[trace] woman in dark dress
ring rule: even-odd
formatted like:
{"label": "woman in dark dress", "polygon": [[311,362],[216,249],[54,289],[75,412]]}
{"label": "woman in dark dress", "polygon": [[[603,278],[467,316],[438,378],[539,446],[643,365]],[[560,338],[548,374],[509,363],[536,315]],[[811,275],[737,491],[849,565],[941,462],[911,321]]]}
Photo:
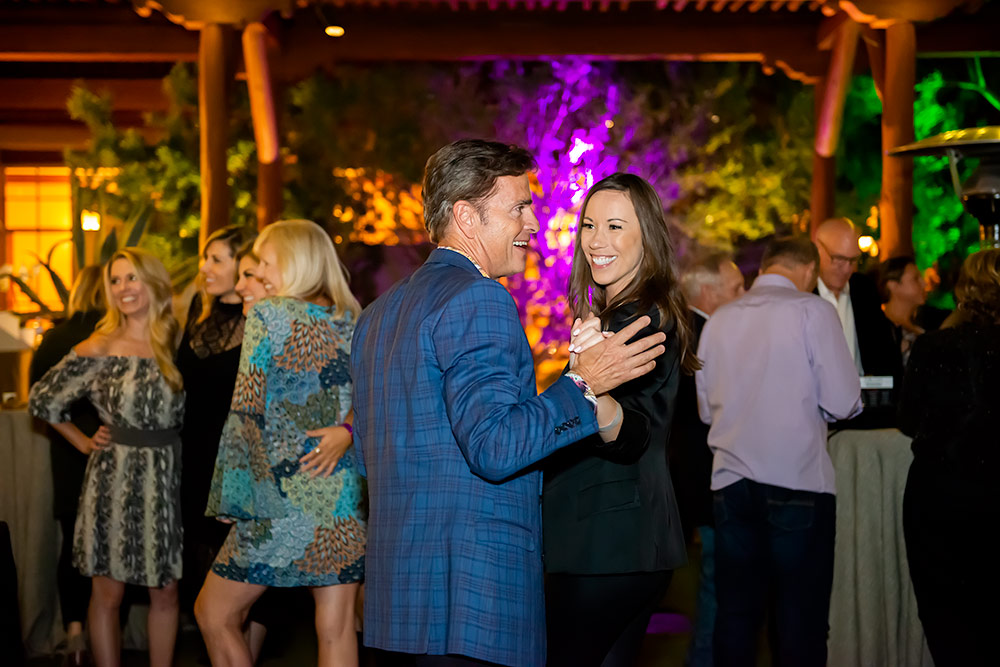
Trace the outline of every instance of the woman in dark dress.
{"label": "woman in dark dress", "polygon": [[[57,586],[67,646],[67,665],[86,665],[87,659],[83,624],[86,618],[91,586],[90,579],[80,574],[72,564],[73,535],[79,495],[88,458],[51,427],[49,432],[53,494],[53,513],[61,528],[62,538],[57,573]],[[33,385],[77,345],[90,336],[104,313],[104,297],[100,266],[87,266],[80,270],[72,287],[66,314],[68,318],[47,332],[32,358],[28,380]],[[97,411],[88,400],[80,400],[70,408],[70,421],[88,437],[93,436],[101,425]]]}
{"label": "woman in dark dress", "polygon": [[996,472],[1000,463],[997,428],[1000,418],[1000,249],[977,251],[966,260],[955,292],[958,303],[955,326],[923,334],[913,346],[901,395],[899,428],[912,438],[913,459],[904,493],[903,522],[908,561],[919,614],[936,667],[978,667],[996,663],[995,632],[1000,623],[1000,578],[996,564],[994,527],[1000,524],[1000,502],[996,493]]}
{"label": "woman in dark dress", "polygon": [[599,433],[563,450],[546,462],[543,497],[543,513],[549,665],[581,666],[634,666],[649,617],[668,586],[673,570],[686,562],[686,547],[666,460],[666,445],[681,371],[691,373],[699,367],[692,346],[693,335],[677,277],[674,255],[660,200],[646,180],[619,172],[595,184],[584,200],[574,254],[569,300],[576,316],[570,348],[572,369],[576,354],[645,314],[653,321],[637,338],[663,330],[666,350],[652,372],[596,399]]}
{"label": "woman in dark dress", "polygon": [[177,365],[184,379],[186,394],[184,426],[181,431],[182,451],[182,514],[184,529],[184,577],[181,588],[182,608],[191,612],[197,594],[212,563],[228,532],[228,527],[204,515],[219,442],[232,397],[239,362],[244,327],[243,300],[236,291],[237,273],[237,251],[249,238],[241,227],[230,226],[218,230],[208,237],[203,251],[198,280],[199,289],[191,304],[177,357]]}

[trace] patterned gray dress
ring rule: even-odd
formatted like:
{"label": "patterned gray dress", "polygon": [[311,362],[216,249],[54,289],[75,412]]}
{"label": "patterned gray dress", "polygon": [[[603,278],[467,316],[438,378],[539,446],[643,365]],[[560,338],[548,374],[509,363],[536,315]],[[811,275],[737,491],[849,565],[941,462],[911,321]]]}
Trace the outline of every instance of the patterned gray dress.
{"label": "patterned gray dress", "polygon": [[31,389],[29,404],[31,414],[52,423],[69,421],[69,405],[84,396],[96,407],[103,422],[113,430],[112,445],[89,455],[74,531],[74,564],[85,576],[105,576],[120,582],[158,588],[181,577],[182,535],[180,508],[180,477],[179,438],[168,431],[179,429],[183,418],[184,392],[171,390],[154,359],[116,356],[84,357],[72,352],[43,376]]}

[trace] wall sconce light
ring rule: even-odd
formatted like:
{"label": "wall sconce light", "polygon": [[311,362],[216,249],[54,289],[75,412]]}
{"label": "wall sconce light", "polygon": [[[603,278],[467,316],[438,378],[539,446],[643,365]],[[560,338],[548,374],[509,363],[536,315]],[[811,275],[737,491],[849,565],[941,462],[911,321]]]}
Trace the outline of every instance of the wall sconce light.
{"label": "wall sconce light", "polygon": [[342,26],[336,25],[327,25],[324,29],[325,35],[332,37],[340,37],[345,34],[345,30]]}
{"label": "wall sconce light", "polygon": [[84,231],[99,231],[101,224],[101,217],[99,213],[86,210],[82,212],[81,219],[81,226]]}

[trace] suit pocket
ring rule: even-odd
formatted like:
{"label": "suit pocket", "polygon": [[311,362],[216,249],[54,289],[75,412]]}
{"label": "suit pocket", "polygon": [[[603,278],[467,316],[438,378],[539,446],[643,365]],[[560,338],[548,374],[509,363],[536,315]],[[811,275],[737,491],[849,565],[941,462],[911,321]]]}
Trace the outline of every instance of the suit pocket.
{"label": "suit pocket", "polygon": [[590,486],[581,490],[577,500],[577,518],[582,519],[595,513],[626,510],[639,507],[640,503],[639,499],[638,480],[634,478],[606,482]]}
{"label": "suit pocket", "polygon": [[476,536],[477,542],[487,544],[500,544],[514,546],[532,552],[536,550],[538,541],[534,534],[527,528],[518,524],[499,520],[481,521],[476,523]]}

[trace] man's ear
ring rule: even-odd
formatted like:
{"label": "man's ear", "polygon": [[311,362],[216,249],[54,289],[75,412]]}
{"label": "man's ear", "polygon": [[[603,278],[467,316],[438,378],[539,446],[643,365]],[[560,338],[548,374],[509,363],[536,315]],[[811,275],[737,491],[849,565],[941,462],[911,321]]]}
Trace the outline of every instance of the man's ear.
{"label": "man's ear", "polygon": [[712,291],[712,286],[707,283],[703,283],[700,287],[699,294],[699,303],[703,304],[707,304],[712,303],[713,296]]}
{"label": "man's ear", "polygon": [[464,237],[469,239],[474,238],[476,234],[476,230],[479,226],[480,218],[478,210],[469,202],[465,200],[459,200],[453,204],[452,211],[453,219],[453,223],[457,231]]}

